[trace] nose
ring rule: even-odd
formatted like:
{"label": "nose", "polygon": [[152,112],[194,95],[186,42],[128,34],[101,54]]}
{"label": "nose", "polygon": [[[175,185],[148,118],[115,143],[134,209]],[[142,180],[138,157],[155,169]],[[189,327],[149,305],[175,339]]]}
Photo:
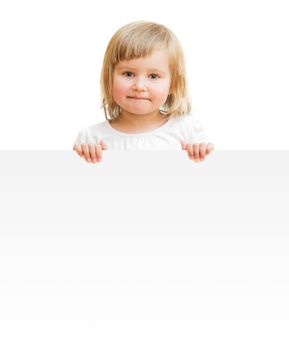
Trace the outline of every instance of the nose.
{"label": "nose", "polygon": [[144,79],[140,78],[136,78],[138,79],[135,79],[134,83],[132,88],[133,88],[134,91],[145,91],[146,89],[146,88],[145,84]]}

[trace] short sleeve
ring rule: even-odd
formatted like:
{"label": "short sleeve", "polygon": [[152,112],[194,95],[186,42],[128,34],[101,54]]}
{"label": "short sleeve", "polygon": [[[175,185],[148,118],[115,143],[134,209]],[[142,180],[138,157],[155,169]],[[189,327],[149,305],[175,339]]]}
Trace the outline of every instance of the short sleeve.
{"label": "short sleeve", "polygon": [[86,143],[86,137],[85,133],[86,134],[84,130],[81,130],[78,134],[75,140],[74,145],[81,145],[82,143]]}
{"label": "short sleeve", "polygon": [[96,135],[92,135],[92,134],[89,129],[82,129],[78,134],[75,140],[74,145],[80,145],[84,143],[85,144],[97,144],[98,142]]}

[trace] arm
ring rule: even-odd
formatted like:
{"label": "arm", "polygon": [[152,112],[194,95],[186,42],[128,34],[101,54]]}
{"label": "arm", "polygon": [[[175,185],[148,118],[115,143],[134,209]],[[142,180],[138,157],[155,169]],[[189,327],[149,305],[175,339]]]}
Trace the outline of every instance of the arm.
{"label": "arm", "polygon": [[190,132],[188,136],[188,141],[181,142],[182,146],[182,149],[187,151],[189,158],[198,162],[204,160],[206,156],[210,154],[214,149],[214,145],[208,141],[207,133],[203,123],[195,112],[194,112],[192,116],[188,120],[188,128]]}

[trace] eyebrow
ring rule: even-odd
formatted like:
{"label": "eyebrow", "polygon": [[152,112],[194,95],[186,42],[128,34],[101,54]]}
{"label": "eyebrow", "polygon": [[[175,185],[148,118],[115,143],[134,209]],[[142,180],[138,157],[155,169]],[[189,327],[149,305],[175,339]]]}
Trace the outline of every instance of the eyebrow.
{"label": "eyebrow", "polygon": [[[121,65],[117,67],[117,70],[121,70],[125,69],[133,71],[137,70],[131,67],[125,66],[121,66]],[[167,73],[163,71],[156,68],[151,68],[147,70],[149,71],[158,72],[162,74],[163,74]]]}

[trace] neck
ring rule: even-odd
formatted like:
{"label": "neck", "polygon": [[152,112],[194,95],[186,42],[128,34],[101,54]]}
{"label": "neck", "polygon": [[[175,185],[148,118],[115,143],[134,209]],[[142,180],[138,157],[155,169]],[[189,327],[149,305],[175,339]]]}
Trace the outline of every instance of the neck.
{"label": "neck", "polygon": [[137,115],[131,114],[125,111],[124,110],[117,118],[110,121],[109,123],[115,128],[120,131],[128,133],[134,133],[150,131],[161,126],[167,122],[167,116],[157,111],[155,113],[144,115]]}
{"label": "neck", "polygon": [[132,114],[125,111],[122,111],[118,118],[117,118],[120,123],[124,125],[129,125],[133,128],[145,128],[161,122],[165,120],[166,116],[158,111],[149,114],[139,115]]}

